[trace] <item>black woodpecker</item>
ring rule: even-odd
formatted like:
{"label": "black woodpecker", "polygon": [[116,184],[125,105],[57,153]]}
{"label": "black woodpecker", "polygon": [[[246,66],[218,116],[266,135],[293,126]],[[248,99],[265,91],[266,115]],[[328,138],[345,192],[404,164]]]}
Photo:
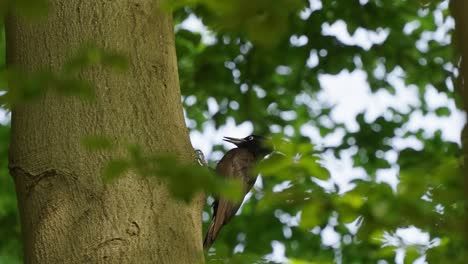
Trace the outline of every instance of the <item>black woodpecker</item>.
{"label": "black woodpecker", "polygon": [[216,199],[213,204],[213,214],[212,221],[207,232],[203,243],[205,249],[209,249],[217,237],[222,227],[229,222],[236,213],[242,203],[243,199],[253,186],[258,176],[252,173],[256,163],[262,159],[272,151],[264,145],[265,138],[261,136],[252,135],[241,139],[226,137],[222,140],[235,144],[237,147],[227,152],[219,162],[216,167],[216,173],[223,177],[238,179],[242,182],[243,192],[242,199],[237,202],[233,202],[222,198]]}

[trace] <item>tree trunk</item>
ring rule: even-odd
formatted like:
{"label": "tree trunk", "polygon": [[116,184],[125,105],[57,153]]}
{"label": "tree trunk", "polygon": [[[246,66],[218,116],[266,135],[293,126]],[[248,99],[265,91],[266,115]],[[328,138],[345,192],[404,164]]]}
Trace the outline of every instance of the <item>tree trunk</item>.
{"label": "tree trunk", "polygon": [[[468,18],[466,15],[468,11],[468,2],[465,0],[453,0],[451,3],[451,10],[456,22],[455,34],[455,38],[459,54],[461,55],[461,62],[459,66],[460,68],[459,85],[457,85],[458,92],[462,99],[463,107],[466,113],[468,113]],[[462,145],[464,153],[464,166],[463,170],[464,174],[464,179],[465,199],[468,200],[468,125],[465,121],[465,123],[461,137]],[[465,214],[465,235],[466,247],[468,250],[468,216]],[[464,203],[466,208],[465,212],[468,212],[468,203]]]}
{"label": "tree trunk", "polygon": [[26,263],[199,263],[202,252],[201,214],[202,200],[198,199],[189,205],[172,199],[165,184],[154,178],[137,177],[131,171],[111,184],[103,184],[100,172],[105,163],[116,155],[127,155],[123,148],[115,152],[88,152],[79,142],[85,135],[103,135],[116,140],[138,144],[151,153],[174,153],[183,161],[190,161],[194,157],[185,125],[180,98],[172,20],[169,14],[159,11],[154,0],[92,0],[51,0],[48,18],[38,24],[12,16],[7,22],[7,63],[31,72],[43,69],[58,72],[71,53],[86,42],[91,42],[105,48],[123,52],[129,59],[129,71],[121,75],[98,66],[80,73],[80,78],[92,81],[96,87],[96,101],[85,102],[75,98],[63,97],[50,92],[37,101],[16,106],[12,112],[12,135],[10,151],[10,169],[15,181],[19,203]]}

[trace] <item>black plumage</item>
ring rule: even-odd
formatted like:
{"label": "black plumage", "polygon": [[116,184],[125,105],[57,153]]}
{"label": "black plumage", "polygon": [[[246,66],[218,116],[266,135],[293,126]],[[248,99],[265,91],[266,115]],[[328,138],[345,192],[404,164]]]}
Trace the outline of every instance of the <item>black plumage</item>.
{"label": "black plumage", "polygon": [[258,176],[253,174],[253,169],[258,161],[262,159],[266,155],[271,152],[264,144],[264,139],[262,136],[253,135],[240,139],[225,137],[224,140],[234,144],[238,147],[227,152],[217,165],[216,172],[219,176],[241,180],[242,184],[242,192],[243,190],[242,200],[235,202],[230,201],[222,198],[216,199],[213,205],[213,218],[205,237],[204,242],[204,248],[206,249],[210,248],[218,235],[222,227],[229,222],[236,213],[242,203],[243,199],[253,186]]}

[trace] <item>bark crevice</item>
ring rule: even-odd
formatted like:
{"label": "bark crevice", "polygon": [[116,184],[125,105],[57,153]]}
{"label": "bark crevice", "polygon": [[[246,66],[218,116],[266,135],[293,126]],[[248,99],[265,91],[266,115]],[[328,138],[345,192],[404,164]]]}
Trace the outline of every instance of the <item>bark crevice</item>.
{"label": "bark crevice", "polygon": [[15,181],[17,181],[18,177],[22,177],[23,183],[25,187],[25,195],[29,198],[33,193],[36,188],[41,184],[47,184],[43,182],[47,181],[51,182],[62,177],[66,177],[69,179],[75,180],[78,178],[69,173],[55,169],[49,169],[42,172],[36,173],[29,172],[26,170],[18,166],[8,168],[11,174]]}

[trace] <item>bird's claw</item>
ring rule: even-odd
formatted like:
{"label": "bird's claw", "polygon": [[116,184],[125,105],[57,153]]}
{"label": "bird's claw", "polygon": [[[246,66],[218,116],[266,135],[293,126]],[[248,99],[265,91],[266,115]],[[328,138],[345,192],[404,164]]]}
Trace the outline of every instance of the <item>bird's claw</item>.
{"label": "bird's claw", "polygon": [[200,166],[202,166],[207,167],[208,165],[208,164],[202,151],[198,149],[196,149],[195,152],[197,161]]}

